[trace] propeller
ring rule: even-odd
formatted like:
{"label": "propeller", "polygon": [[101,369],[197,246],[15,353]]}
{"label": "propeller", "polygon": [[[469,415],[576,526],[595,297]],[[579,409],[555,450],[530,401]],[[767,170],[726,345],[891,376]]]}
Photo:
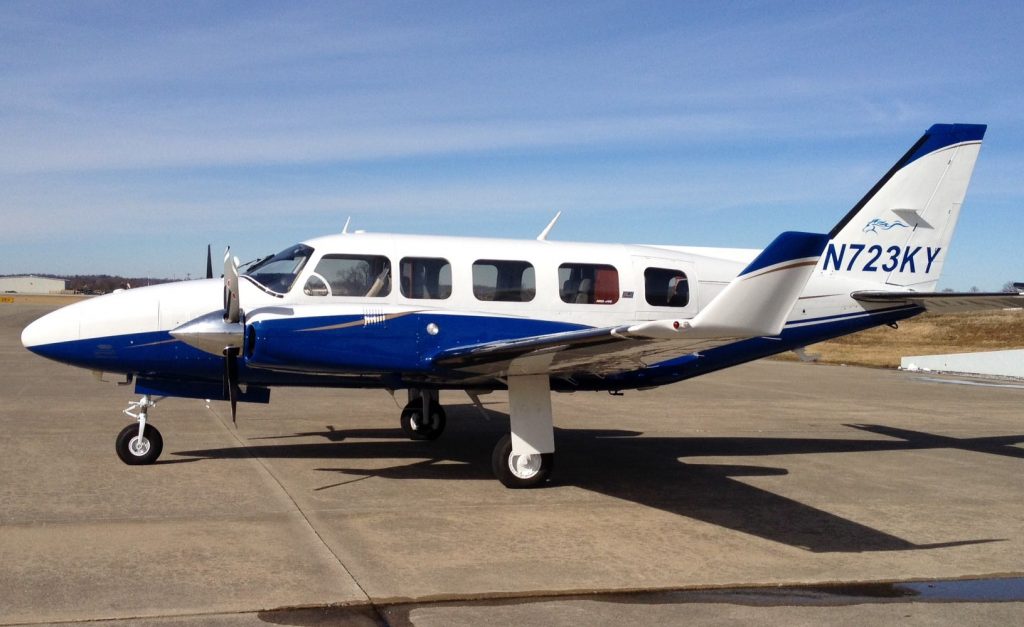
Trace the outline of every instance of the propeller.
{"label": "propeller", "polygon": [[[223,381],[223,394],[231,403],[232,423],[236,422],[236,410],[241,391],[239,385],[239,365],[238,361],[244,341],[244,314],[239,305],[239,259],[230,255],[230,247],[225,250],[224,267],[223,312],[213,311],[189,321],[171,330],[170,334],[175,338],[206,353],[224,358]],[[212,265],[208,246],[208,261],[207,276],[212,278]]]}
{"label": "propeller", "polygon": [[[240,308],[239,297],[239,259],[231,255],[229,246],[225,251],[224,262],[224,322],[234,325],[240,323],[243,314]],[[240,347],[229,346],[224,349],[224,391],[230,402],[232,421],[236,425],[236,416],[237,402],[240,395],[238,357],[241,352]]]}

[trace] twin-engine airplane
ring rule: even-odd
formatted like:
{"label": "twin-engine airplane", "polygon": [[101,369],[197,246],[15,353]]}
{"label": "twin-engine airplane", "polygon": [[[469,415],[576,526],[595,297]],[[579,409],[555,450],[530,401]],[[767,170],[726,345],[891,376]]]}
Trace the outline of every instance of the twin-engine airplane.
{"label": "twin-engine airplane", "polygon": [[785,231],[763,250],[592,244],[547,241],[548,227],[536,241],[348,233],[312,239],[239,270],[238,260],[226,252],[223,281],[206,279],[132,289],[76,303],[42,317],[23,330],[22,344],[41,356],[95,371],[125,374],[142,396],[124,411],[137,419],[116,437],[117,454],[127,464],[152,464],[162,452],[162,436],[148,421],[150,409],[162,396],[230,400],[233,418],[237,401],[268,402],[271,386],[358,387],[408,391],[410,401],[401,414],[401,427],[411,439],[433,440],[445,429],[445,412],[438,400],[439,389],[463,389],[472,397],[498,389],[509,390],[511,431],[496,444],[491,461],[495,475],[508,488],[534,487],[549,479],[555,450],[550,391],[648,389],[934,310],[949,311],[1022,306],[1024,295],[934,293],[986,127],[985,125],[933,125],[827,235]]}

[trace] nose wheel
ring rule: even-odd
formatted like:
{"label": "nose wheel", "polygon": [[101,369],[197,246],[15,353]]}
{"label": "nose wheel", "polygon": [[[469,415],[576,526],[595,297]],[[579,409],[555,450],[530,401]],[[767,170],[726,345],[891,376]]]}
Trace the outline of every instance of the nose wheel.
{"label": "nose wheel", "polygon": [[154,463],[161,454],[163,446],[162,436],[154,426],[147,424],[149,408],[155,406],[162,398],[154,399],[148,395],[144,395],[140,400],[131,402],[128,408],[122,411],[128,416],[136,418],[137,422],[126,426],[118,435],[115,441],[115,450],[122,462],[129,465],[146,465]]}
{"label": "nose wheel", "polygon": [[129,465],[146,465],[154,463],[161,454],[163,445],[162,437],[159,431],[151,425],[145,425],[142,435],[139,434],[139,426],[135,424],[129,424],[118,434],[115,445],[117,454],[121,461]]}

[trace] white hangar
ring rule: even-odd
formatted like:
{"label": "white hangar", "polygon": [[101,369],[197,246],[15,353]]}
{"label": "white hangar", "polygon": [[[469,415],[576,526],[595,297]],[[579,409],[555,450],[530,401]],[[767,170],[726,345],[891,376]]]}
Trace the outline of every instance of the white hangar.
{"label": "white hangar", "polygon": [[6,277],[0,277],[0,294],[10,293],[29,294],[41,294],[62,293],[66,288],[66,281],[63,279],[58,279],[34,276],[10,276]]}

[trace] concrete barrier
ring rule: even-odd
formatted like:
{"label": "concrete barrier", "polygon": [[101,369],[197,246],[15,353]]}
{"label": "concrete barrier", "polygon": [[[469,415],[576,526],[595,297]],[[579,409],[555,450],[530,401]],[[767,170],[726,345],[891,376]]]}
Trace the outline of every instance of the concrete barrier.
{"label": "concrete barrier", "polygon": [[1024,378],[1024,349],[1012,350],[922,356],[909,356],[901,358],[901,370],[921,370],[1019,378]]}

